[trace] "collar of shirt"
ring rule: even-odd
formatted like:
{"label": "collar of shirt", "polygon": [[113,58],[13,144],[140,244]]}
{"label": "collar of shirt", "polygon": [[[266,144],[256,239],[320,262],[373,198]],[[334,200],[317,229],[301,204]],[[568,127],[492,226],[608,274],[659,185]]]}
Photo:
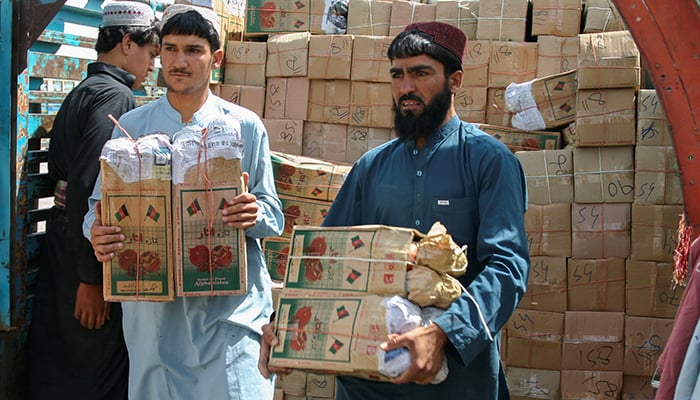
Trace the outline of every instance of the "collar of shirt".
{"label": "collar of shirt", "polygon": [[132,87],[135,81],[135,76],[123,69],[110,64],[99,62],[96,62],[88,64],[88,76],[98,74],[104,74],[109,75],[118,81],[130,88]]}
{"label": "collar of shirt", "polygon": [[[426,137],[426,142],[424,148],[430,148],[439,143],[447,137],[454,133],[458,130],[461,123],[459,116],[455,115],[448,122],[444,124],[433,133]],[[416,149],[415,140],[408,142],[406,142],[407,146],[410,150]]]}

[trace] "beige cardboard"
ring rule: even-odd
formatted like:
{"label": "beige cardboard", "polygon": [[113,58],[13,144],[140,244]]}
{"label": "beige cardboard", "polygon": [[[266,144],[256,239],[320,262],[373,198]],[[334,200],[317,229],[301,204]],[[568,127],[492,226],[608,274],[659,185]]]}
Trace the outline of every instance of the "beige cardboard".
{"label": "beige cardboard", "polygon": [[635,193],[634,202],[660,205],[683,204],[683,197],[680,175],[675,151],[672,146],[635,146]]}
{"label": "beige cardboard", "polygon": [[287,238],[291,238],[295,225],[309,225],[320,226],[332,203],[329,201],[324,201],[307,199],[283,195],[279,195],[282,205],[282,209],[285,220],[285,224],[283,232],[281,236]]}
{"label": "beige cardboard", "polygon": [[532,36],[547,35],[552,35],[568,37],[574,37],[578,35],[580,30],[582,7],[581,0],[533,0],[532,23]]}
{"label": "beige cardboard", "polygon": [[359,159],[365,152],[392,139],[392,130],[387,128],[377,128],[353,126],[347,126],[346,158],[345,161],[349,163],[353,163]]}
{"label": "beige cardboard", "polygon": [[486,120],[486,124],[493,126],[499,126],[505,128],[511,127],[511,115],[505,110],[505,88],[488,88],[487,91]]}
{"label": "beige cardboard", "polygon": [[619,31],[628,29],[621,15],[611,0],[586,0],[586,6],[584,12],[584,22],[583,33],[589,33]]}
{"label": "beige cardboard", "polygon": [[575,370],[614,371],[621,371],[623,364],[624,342],[624,312],[596,312],[566,311],[565,316],[565,321],[562,364],[562,369]]}
{"label": "beige cardboard", "polygon": [[571,255],[576,258],[591,258],[628,257],[630,253],[630,217],[631,209],[630,204],[622,203],[591,203],[587,204],[573,203],[571,207],[572,215],[572,250]]}
{"label": "beige cardboard", "polygon": [[347,157],[346,151],[347,139],[347,126],[342,124],[333,124],[313,122],[305,122],[304,126],[302,155],[309,157],[320,158],[337,162],[344,162]]}
{"label": "beige cardboard", "polygon": [[509,386],[510,398],[512,400],[549,399],[555,400],[560,398],[560,371],[513,367],[506,367],[506,377]]}
{"label": "beige cardboard", "polygon": [[516,310],[510,318],[507,324],[508,349],[506,362],[509,366],[555,370],[561,368],[561,347],[564,328],[564,314],[526,310]]}
{"label": "beige cardboard", "polygon": [[487,40],[468,40],[467,47],[463,67],[464,72],[462,82],[462,87],[486,87],[488,83],[488,70],[491,54],[490,50],[491,46],[491,42]]}
{"label": "beige cardboard", "polygon": [[462,120],[474,123],[480,123],[482,124],[486,122],[487,96],[487,87],[462,87],[455,93],[454,104],[456,113]]}
{"label": "beige cardboard", "polygon": [[570,149],[555,150],[519,151],[515,153],[521,164],[526,177],[528,193],[528,203],[533,204],[546,205],[556,203],[572,203],[574,195],[573,170],[573,155]]}
{"label": "beige cardboard", "polygon": [[574,70],[577,68],[578,49],[579,43],[578,37],[565,37],[546,35],[537,36],[538,49],[537,70],[537,78]]}
{"label": "beige cardboard", "polygon": [[308,78],[313,79],[350,79],[350,77],[353,43],[353,35],[315,35],[310,37],[309,47]]}
{"label": "beige cardboard", "polygon": [[[287,258],[289,254],[290,246],[290,238],[274,237],[263,238],[261,242],[263,253],[267,269],[273,282],[282,282],[286,274]],[[275,293],[279,296],[279,290],[275,291],[273,287],[273,298]],[[275,309],[278,304],[275,303]]]}
{"label": "beige cardboard", "polygon": [[387,83],[367,82],[351,82],[350,113],[349,124],[356,126],[363,126],[383,128],[391,128],[393,125],[393,99],[392,95],[391,84]]}
{"label": "beige cardboard", "polygon": [[265,97],[265,88],[262,87],[237,85],[219,84],[219,96],[228,101],[246,108],[254,112],[259,116],[262,117],[264,111]]}
{"label": "beige cardboard", "polygon": [[538,78],[524,83],[512,83],[507,86],[505,94],[505,101],[506,109],[512,113],[511,125],[516,128],[524,130],[541,130],[563,126],[573,122],[576,117],[576,95],[577,91],[575,70],[551,76]]}
{"label": "beige cardboard", "polygon": [[299,370],[293,370],[290,374],[286,375],[281,374],[277,376],[281,382],[281,386],[283,390],[285,399],[291,396],[305,397],[306,392],[306,380],[307,372]]}
{"label": "beige cardboard", "polygon": [[580,89],[594,89],[627,87],[638,88],[640,83],[640,58],[639,51],[629,31],[583,34],[579,35],[579,51],[577,72],[578,76],[578,85]]}
{"label": "beige cardboard", "polygon": [[301,155],[302,151],[302,145],[304,124],[304,120],[276,119],[263,118],[263,123],[269,136],[270,146],[270,150],[292,154]]}
{"label": "beige cardboard", "polygon": [[334,398],[335,394],[335,376],[327,374],[307,373],[307,380],[306,387],[307,389],[306,394],[313,399],[317,398],[330,399]]}
{"label": "beige cardboard", "polygon": [[577,141],[576,134],[576,123],[574,122],[564,127],[561,131],[562,133],[563,143],[565,147],[573,147]]}
{"label": "beige cardboard", "polygon": [[558,149],[560,141],[560,133],[547,131],[525,131],[513,128],[484,124],[479,126],[480,129],[493,136],[505,144],[514,152],[525,150],[554,149]]}
{"label": "beige cardboard", "polygon": [[388,36],[389,30],[392,7],[392,1],[366,0],[354,0],[348,3],[347,34],[378,36]]}
{"label": "beige cardboard", "polygon": [[571,257],[571,205],[567,203],[558,203],[560,204],[542,205],[538,205],[530,204],[525,215],[525,226],[530,255],[535,256]]}
{"label": "beige cardboard", "polygon": [[685,288],[678,286],[674,287],[672,283],[673,269],[673,263],[667,262],[644,261],[627,259],[626,264],[626,282],[625,286],[626,300],[626,314],[630,316],[665,318],[674,318]]}
{"label": "beige cardboard", "polygon": [[476,38],[480,1],[476,0],[441,0],[436,3],[435,17],[435,21],[446,23],[460,28],[465,34],[470,41]]}
{"label": "beige cardboard", "polygon": [[517,83],[526,82],[536,78],[537,56],[537,43],[513,42],[498,41],[491,43],[491,55],[489,61],[489,69],[488,88],[501,87],[506,87],[511,83]]}
{"label": "beige cardboard", "polygon": [[303,32],[324,33],[322,26],[323,21],[326,16],[326,6],[324,0],[246,0],[246,35],[263,35],[273,33]]}
{"label": "beige cardboard", "polygon": [[483,40],[492,40],[522,42],[525,40],[526,18],[528,3],[524,1],[516,0],[495,0],[480,2],[476,38]]}
{"label": "beige cardboard", "polygon": [[641,400],[654,399],[656,391],[651,385],[651,378],[647,376],[643,376],[623,375],[622,399],[627,400]]}
{"label": "beige cardboard", "polygon": [[[282,153],[273,151],[271,157],[276,189],[278,194],[307,198],[316,200],[333,201],[344,181],[352,166],[348,164],[333,162],[316,158]],[[307,123],[308,126],[315,123]]]}
{"label": "beige cardboard", "polygon": [[228,41],[226,45],[224,83],[236,85],[243,85],[265,87],[265,67],[267,59],[267,43],[263,42],[233,41]]}
{"label": "beige cardboard", "polygon": [[353,44],[351,75],[351,81],[358,81],[381,82],[391,83],[391,77],[389,71],[391,65],[386,53],[393,38],[388,36],[355,36]]}
{"label": "beige cardboard", "polygon": [[655,89],[640,89],[638,93],[637,104],[637,135],[636,144],[639,146],[672,146],[671,129],[662,106],[661,102]]}
{"label": "beige cardboard", "polygon": [[631,232],[632,244],[630,256],[632,259],[665,262],[673,262],[674,251],[677,246],[679,220],[684,211],[682,205],[666,205],[632,204],[632,221]]}
{"label": "beige cardboard", "polygon": [[308,69],[308,43],[311,36],[309,32],[300,32],[296,33],[291,33],[274,35],[268,38],[267,47],[266,77],[303,77],[307,75]]}
{"label": "beige cardboard", "polygon": [[285,119],[302,120],[306,119],[308,108],[309,91],[310,81],[306,78],[268,78],[267,82],[265,108],[265,118],[274,119]]}
{"label": "beige cardboard", "polygon": [[657,366],[657,362],[659,357],[663,351],[673,328],[673,318],[665,319],[627,316],[625,319],[625,348],[624,367],[623,372],[627,375],[648,376],[652,376]]}
{"label": "beige cardboard", "polygon": [[434,21],[436,14],[436,4],[423,4],[418,2],[399,0],[393,0],[392,5],[391,15],[390,17],[389,36],[395,36],[404,30],[407,25],[413,23]]}
{"label": "beige cardboard", "polygon": [[567,265],[565,257],[556,257],[530,256],[530,264],[531,264],[526,293],[519,305],[519,309],[555,312],[565,312],[567,308]]}
{"label": "beige cardboard", "polygon": [[622,371],[583,371],[561,370],[561,400],[579,400],[583,399],[590,400],[602,400],[619,399],[621,393],[623,382],[623,375]]}
{"label": "beige cardboard", "polygon": [[[323,122],[337,124],[347,124],[349,121],[349,112],[351,88],[351,82],[344,80],[311,80],[309,94],[309,101],[307,121],[318,122]],[[315,156],[310,153],[309,156]]]}
{"label": "beige cardboard", "polygon": [[577,93],[576,118],[578,146],[615,146],[634,145],[636,136],[635,123],[636,119],[635,112],[636,105],[635,100],[635,92],[633,88],[624,89],[603,89],[581,90]]}
{"label": "beige cardboard", "polygon": [[619,146],[617,147],[574,147],[573,151],[574,169],[574,198],[577,203],[631,203],[634,198],[634,175],[633,146]]}
{"label": "beige cardboard", "polygon": [[568,262],[568,311],[625,311],[625,297],[624,293],[625,277],[625,258],[593,259],[582,259],[570,258]]}

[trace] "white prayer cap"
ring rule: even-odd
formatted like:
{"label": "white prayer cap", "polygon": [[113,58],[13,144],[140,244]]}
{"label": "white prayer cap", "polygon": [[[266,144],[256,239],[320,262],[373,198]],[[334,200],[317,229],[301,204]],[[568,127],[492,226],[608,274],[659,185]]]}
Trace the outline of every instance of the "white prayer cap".
{"label": "white prayer cap", "polygon": [[191,11],[195,11],[212,24],[218,36],[221,36],[220,30],[221,28],[221,23],[218,15],[210,8],[185,4],[176,3],[169,6],[163,12],[161,19],[161,28],[173,17],[177,15]]}
{"label": "white prayer cap", "polygon": [[108,1],[103,6],[103,18],[102,27],[117,26],[138,26],[151,27],[155,19],[155,15],[151,7],[147,4],[136,1]]}

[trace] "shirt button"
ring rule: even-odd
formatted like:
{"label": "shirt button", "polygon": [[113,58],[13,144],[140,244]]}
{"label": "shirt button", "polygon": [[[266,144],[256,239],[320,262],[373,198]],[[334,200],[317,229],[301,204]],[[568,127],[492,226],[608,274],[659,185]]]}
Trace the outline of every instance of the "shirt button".
{"label": "shirt button", "polygon": [[420,220],[416,220],[415,222],[415,226],[420,226],[420,222],[421,224]]}
{"label": "shirt button", "polygon": [[421,175],[422,177],[422,171],[418,170],[420,171],[417,171],[416,175],[420,177]]}
{"label": "shirt button", "polygon": [[418,152],[420,152],[416,149],[413,150],[413,155],[418,155]]}

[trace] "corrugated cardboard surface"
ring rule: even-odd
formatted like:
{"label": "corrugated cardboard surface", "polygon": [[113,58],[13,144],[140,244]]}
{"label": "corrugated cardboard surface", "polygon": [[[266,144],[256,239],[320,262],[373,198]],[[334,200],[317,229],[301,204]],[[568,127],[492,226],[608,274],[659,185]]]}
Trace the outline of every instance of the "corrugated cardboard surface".
{"label": "corrugated cardboard surface", "polygon": [[341,124],[349,124],[349,111],[351,88],[351,81],[343,80],[311,80],[309,95],[309,100],[307,120],[314,122],[321,122]]}
{"label": "corrugated cardboard surface", "polygon": [[624,293],[625,279],[625,258],[593,259],[580,259],[570,258],[568,262],[568,311],[625,311],[625,297]]}
{"label": "corrugated cardboard surface", "polygon": [[436,3],[435,20],[441,22],[449,24],[460,28],[465,34],[470,41],[476,38],[476,34],[478,21],[480,0],[442,0]]}
{"label": "corrugated cardboard surface", "polygon": [[672,287],[673,263],[668,263],[627,259],[626,264],[626,314],[630,316],[665,318],[674,318],[684,291],[684,287]]}
{"label": "corrugated cardboard surface", "polygon": [[634,198],[634,159],[632,146],[619,146],[615,147],[574,147],[573,151],[574,167],[574,198],[577,203],[631,203]]}
{"label": "corrugated cardboard surface", "polygon": [[525,38],[526,18],[528,2],[517,0],[495,0],[480,2],[479,11],[479,16],[476,35],[477,39],[522,42]]}
{"label": "corrugated cardboard surface", "polygon": [[399,0],[393,0],[390,18],[390,23],[388,35],[391,36],[395,36],[404,30],[406,26],[412,23],[435,21],[436,6],[433,4],[423,4],[418,2]]}
{"label": "corrugated cardboard surface", "polygon": [[521,164],[526,177],[528,193],[528,203],[532,204],[545,205],[556,203],[572,203],[574,198],[573,169],[573,155],[570,149],[555,150],[519,151],[515,153]]}
{"label": "corrugated cardboard surface", "polygon": [[589,312],[567,311],[565,315],[565,326],[563,346],[562,368],[566,370],[612,371],[621,371],[623,366],[624,346],[624,312]]}
{"label": "corrugated cardboard surface", "polygon": [[322,22],[326,15],[325,0],[247,0],[246,5],[246,34],[250,35],[283,32],[308,32],[323,33]]}
{"label": "corrugated cardboard surface", "polygon": [[265,118],[270,119],[281,119],[302,120],[306,119],[308,111],[309,90],[310,82],[308,78],[268,78],[267,85],[265,107]]}
{"label": "corrugated cardboard surface", "polygon": [[269,136],[269,144],[271,150],[276,151],[293,154],[302,154],[302,148],[303,133],[305,120],[279,119],[263,118],[262,121]]}
{"label": "corrugated cardboard surface", "polygon": [[565,312],[567,309],[567,258],[563,257],[530,256],[530,261],[531,265],[527,289],[519,308],[531,310],[557,312]]}
{"label": "corrugated cardboard surface", "polygon": [[546,35],[542,35],[537,37],[538,51],[537,78],[575,70],[577,66],[578,48],[578,37],[565,37]]}
{"label": "corrugated cardboard surface", "polygon": [[635,146],[635,203],[645,203],[661,205],[683,204],[683,195],[681,185],[680,172],[677,163],[676,153],[672,146]]}
{"label": "corrugated cardboard surface", "polygon": [[604,89],[582,90],[579,85],[579,91],[577,95],[576,112],[577,138],[576,145],[581,146],[613,146],[634,145],[636,137],[635,92],[633,88],[615,89]]}
{"label": "corrugated cardboard surface", "polygon": [[623,377],[622,371],[579,371],[563,370],[561,373],[561,400],[579,400],[583,399],[590,400],[600,400],[619,399],[622,391]]}
{"label": "corrugated cardboard surface", "polygon": [[463,67],[464,72],[462,82],[462,87],[486,87],[488,83],[488,76],[489,62],[491,55],[491,41],[485,40],[468,40],[467,47]]}
{"label": "corrugated cardboard surface", "polygon": [[631,228],[632,234],[631,259],[667,262],[673,262],[673,257],[677,244],[678,221],[683,212],[683,205],[666,205],[632,204],[632,224]]}
{"label": "corrugated cardboard surface", "polygon": [[454,102],[455,110],[460,119],[473,123],[486,123],[487,95],[487,87],[461,87],[455,94]]}
{"label": "corrugated cardboard surface", "polygon": [[564,328],[564,314],[527,310],[516,310],[507,323],[508,350],[506,362],[510,366],[543,369],[561,369],[561,347]]}
{"label": "corrugated cardboard surface", "polygon": [[281,236],[291,238],[293,231],[295,225],[311,225],[320,226],[332,203],[328,201],[323,201],[306,199],[289,196],[279,195],[282,205],[283,214],[285,218],[285,227]]}
{"label": "corrugated cardboard surface", "polygon": [[489,61],[488,82],[488,87],[504,87],[513,82],[517,83],[526,82],[536,78],[537,56],[537,43],[497,41],[491,43],[491,53]]}
{"label": "corrugated cardboard surface", "polygon": [[294,155],[273,151],[271,156],[276,188],[278,194],[307,198],[316,200],[333,201],[344,181],[352,166],[335,162],[303,156]]}
{"label": "corrugated cardboard surface", "polygon": [[349,127],[343,124],[336,124],[313,122],[307,122],[304,124],[302,156],[320,158],[334,160],[344,160],[347,158],[346,149],[347,140],[346,139],[347,131]]}
{"label": "corrugated cardboard surface", "polygon": [[353,35],[313,35],[310,39],[309,44],[308,79],[349,79],[350,77],[353,43]]}
{"label": "corrugated cardboard surface", "polygon": [[352,126],[347,126],[347,144],[345,161],[349,163],[353,163],[359,159],[366,151],[387,142],[393,138],[392,130],[387,128],[379,128]]}
{"label": "corrugated cardboard surface", "polygon": [[637,146],[672,146],[673,143],[670,131],[670,126],[667,119],[660,100],[655,89],[640,89],[638,93],[637,106],[637,138],[636,142]]}
{"label": "corrugated cardboard surface", "polygon": [[624,374],[629,375],[652,376],[657,366],[657,362],[671,333],[673,325],[673,319],[664,319],[626,316],[625,321],[625,341]]}
{"label": "corrugated cardboard surface", "polygon": [[589,204],[573,203],[571,207],[572,239],[571,256],[578,258],[591,258],[628,257],[630,253],[630,243],[631,205],[622,203],[593,203]]}
{"label": "corrugated cardboard surface", "polygon": [[266,91],[263,87],[236,85],[221,84],[219,87],[219,91],[218,95],[224,99],[253,111],[259,116],[262,116],[264,112],[265,96]]}
{"label": "corrugated cardboard surface", "polygon": [[506,107],[509,112],[513,113],[511,121],[512,126],[519,129],[532,130],[539,130],[563,126],[574,121],[576,117],[576,97],[577,91],[575,70],[550,76],[538,78],[525,83],[510,83],[506,89]]}
{"label": "corrugated cardboard surface", "polygon": [[355,36],[353,43],[351,74],[351,81],[361,81],[382,82],[391,83],[391,78],[389,72],[391,64],[387,56],[388,48],[393,38],[388,36]]}
{"label": "corrugated cardboard surface", "polygon": [[581,0],[533,0],[532,33],[533,36],[546,35],[553,35],[569,37],[577,36],[580,31],[582,8]]}
{"label": "corrugated cardboard surface", "polygon": [[560,133],[549,131],[527,131],[506,127],[487,124],[480,124],[478,128],[493,136],[508,146],[512,152],[524,150],[553,149],[558,149],[560,141]]}
{"label": "corrugated cardboard surface", "polygon": [[512,400],[529,400],[534,398],[555,400],[560,398],[560,371],[556,370],[529,369],[516,367],[506,367],[506,375],[509,386],[510,395]]}
{"label": "corrugated cardboard surface", "polygon": [[309,32],[299,32],[297,33],[291,33],[274,35],[267,39],[267,48],[266,77],[306,77],[308,70],[308,43],[311,36]]}
{"label": "corrugated cardboard surface", "polygon": [[392,1],[366,0],[353,0],[352,2],[348,2],[347,33],[357,35],[384,36],[388,36],[392,7]]}
{"label": "corrugated cardboard surface", "polygon": [[349,124],[356,126],[363,126],[385,128],[391,128],[393,125],[393,99],[392,95],[391,84],[387,83],[367,82],[353,82],[351,84],[350,113]]}
{"label": "corrugated cardboard surface", "polygon": [[579,34],[579,51],[577,72],[578,76],[578,85],[580,89],[592,89],[628,87],[637,88],[640,83],[640,60],[639,51],[629,31],[615,31],[617,32],[594,33]]}
{"label": "corrugated cardboard surface", "polygon": [[235,41],[228,41],[226,45],[224,80],[225,84],[245,85],[263,87],[265,86],[265,67],[267,59],[267,43],[263,42]]}
{"label": "corrugated cardboard surface", "polygon": [[530,255],[535,256],[571,257],[571,236],[572,232],[571,215],[571,204],[567,203],[558,203],[549,205],[536,205],[530,204],[525,215],[525,227],[528,240]]}

